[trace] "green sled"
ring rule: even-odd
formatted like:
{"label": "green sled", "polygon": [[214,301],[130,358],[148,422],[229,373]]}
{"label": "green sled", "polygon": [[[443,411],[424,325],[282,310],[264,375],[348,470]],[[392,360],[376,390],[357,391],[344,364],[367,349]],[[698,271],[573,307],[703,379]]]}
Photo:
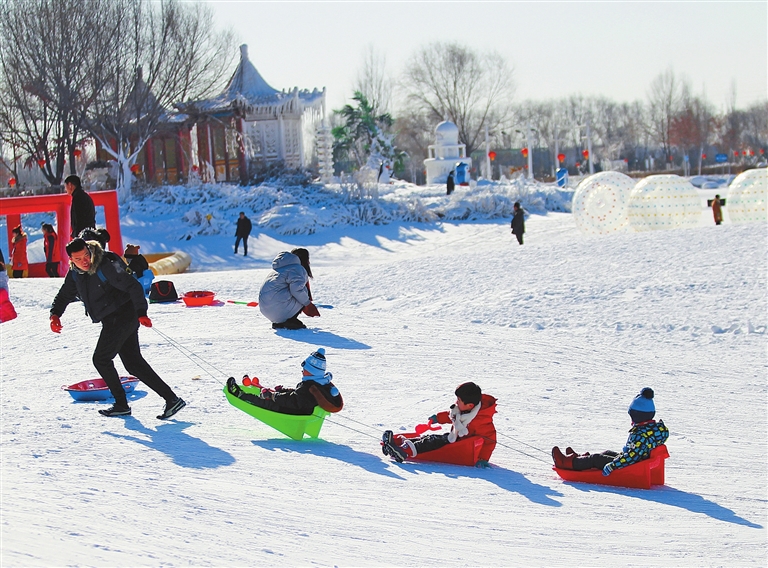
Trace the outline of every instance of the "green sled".
{"label": "green sled", "polygon": [[[223,391],[230,404],[284,434],[293,440],[303,440],[305,436],[312,438],[317,438],[325,419],[330,413],[316,405],[312,415],[293,415],[280,413],[264,409],[237,398],[228,392],[225,385]],[[258,395],[261,389],[257,387],[240,385],[241,391]]]}

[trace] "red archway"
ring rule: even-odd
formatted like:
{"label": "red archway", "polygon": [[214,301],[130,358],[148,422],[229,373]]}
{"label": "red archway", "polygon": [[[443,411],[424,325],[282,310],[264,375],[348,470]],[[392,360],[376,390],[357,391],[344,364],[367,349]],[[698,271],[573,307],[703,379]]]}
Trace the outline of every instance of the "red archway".
{"label": "red archway", "polygon": [[[8,244],[12,238],[12,228],[21,223],[21,214],[55,211],[56,215],[57,232],[59,236],[60,262],[59,271],[60,275],[66,274],[68,267],[68,257],[66,253],[66,245],[69,241],[69,236],[71,228],[70,209],[71,197],[66,194],[0,198],[0,215],[5,215],[7,220],[7,228]],[[117,191],[111,190],[89,193],[96,206],[103,206],[105,213],[106,228],[110,235],[108,249],[122,256],[123,249],[120,226]],[[45,263],[30,263],[28,276],[33,277],[45,277]]]}

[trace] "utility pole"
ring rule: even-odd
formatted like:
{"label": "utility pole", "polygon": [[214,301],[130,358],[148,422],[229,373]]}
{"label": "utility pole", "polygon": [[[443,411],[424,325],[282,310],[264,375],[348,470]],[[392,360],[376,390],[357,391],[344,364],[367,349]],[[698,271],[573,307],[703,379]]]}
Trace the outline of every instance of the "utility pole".
{"label": "utility pole", "polygon": [[492,180],[492,173],[489,152],[490,152],[488,126],[486,122],[485,129],[485,162],[486,166],[485,169],[488,181]]}
{"label": "utility pole", "polygon": [[589,120],[587,117],[586,124],[586,133],[587,143],[588,157],[589,171],[590,175],[594,174],[593,157],[592,149],[591,144],[591,134]]}
{"label": "utility pole", "polygon": [[532,162],[532,158],[531,143],[530,144],[531,136],[531,131],[530,122],[528,122],[526,126],[526,142],[528,153],[527,159],[528,161],[528,179],[533,180]]}

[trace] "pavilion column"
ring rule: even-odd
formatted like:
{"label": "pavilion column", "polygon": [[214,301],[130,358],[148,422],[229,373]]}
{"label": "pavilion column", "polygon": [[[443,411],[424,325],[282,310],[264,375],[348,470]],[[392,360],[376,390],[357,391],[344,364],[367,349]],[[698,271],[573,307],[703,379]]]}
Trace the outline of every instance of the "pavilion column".
{"label": "pavilion column", "polygon": [[243,120],[240,116],[235,119],[236,128],[238,135],[237,142],[238,142],[237,146],[239,174],[241,185],[246,185],[248,181],[248,176],[245,152]]}

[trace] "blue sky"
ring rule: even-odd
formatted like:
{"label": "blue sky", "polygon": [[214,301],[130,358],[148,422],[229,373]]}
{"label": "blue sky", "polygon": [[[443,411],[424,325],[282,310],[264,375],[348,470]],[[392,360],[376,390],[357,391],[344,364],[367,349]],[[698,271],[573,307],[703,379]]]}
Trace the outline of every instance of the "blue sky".
{"label": "blue sky", "polygon": [[209,0],[218,28],[232,28],[241,43],[248,43],[250,58],[270,85],[278,89],[327,87],[329,106],[339,108],[349,97],[367,45],[386,56],[388,70],[396,76],[418,47],[436,41],[454,41],[477,50],[495,50],[504,56],[515,71],[517,100],[559,98],[573,94],[602,95],[620,102],[644,99],[651,81],[661,72],[670,68],[689,79],[695,93],[705,93],[719,110],[729,101],[734,83],[738,108],[768,98],[768,10],[766,2],[648,2],[507,2],[354,2],[226,0]]}

